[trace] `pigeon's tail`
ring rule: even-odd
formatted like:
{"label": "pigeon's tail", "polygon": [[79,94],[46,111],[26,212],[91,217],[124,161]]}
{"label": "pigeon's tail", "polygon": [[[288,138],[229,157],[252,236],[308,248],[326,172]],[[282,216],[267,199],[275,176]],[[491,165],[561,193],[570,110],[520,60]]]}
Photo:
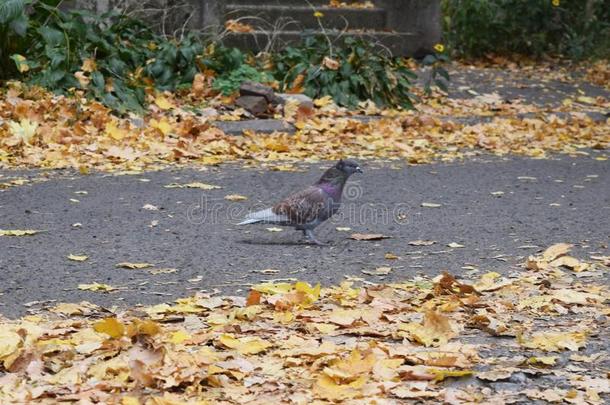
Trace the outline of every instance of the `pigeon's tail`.
{"label": "pigeon's tail", "polygon": [[248,214],[245,220],[236,225],[245,225],[257,223],[281,223],[287,221],[287,216],[275,214],[272,210],[272,207],[267,209]]}

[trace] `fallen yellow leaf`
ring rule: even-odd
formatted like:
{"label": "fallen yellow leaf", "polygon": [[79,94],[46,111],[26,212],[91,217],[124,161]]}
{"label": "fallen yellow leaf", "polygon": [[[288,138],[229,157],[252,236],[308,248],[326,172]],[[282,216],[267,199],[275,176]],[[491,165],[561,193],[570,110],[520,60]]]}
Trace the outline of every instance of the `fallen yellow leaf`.
{"label": "fallen yellow leaf", "polygon": [[113,338],[118,338],[124,335],[125,329],[124,325],[114,317],[109,317],[111,318],[106,318],[94,324],[93,328],[96,332],[100,333],[104,333],[108,335]]}
{"label": "fallen yellow leaf", "polygon": [[77,255],[71,254],[66,257],[69,259],[69,260],[81,262],[88,260],[89,257],[85,255]]}
{"label": "fallen yellow leaf", "polygon": [[535,357],[531,357],[527,359],[527,364],[534,365],[540,365],[551,366],[555,365],[558,358],[557,356],[539,356]]}
{"label": "fallen yellow leaf", "polygon": [[83,290],[99,292],[108,292],[116,290],[116,288],[111,286],[107,284],[103,284],[95,282],[96,283],[88,284],[80,284],[78,285],[78,289]]}
{"label": "fallen yellow leaf", "polygon": [[344,384],[336,382],[333,378],[323,373],[316,382],[313,388],[313,392],[317,397],[331,401],[338,402],[358,397],[362,395],[361,389],[365,384],[367,380],[366,376],[362,376],[354,381]]}
{"label": "fallen yellow leaf", "polygon": [[234,201],[243,201],[248,199],[248,197],[242,195],[236,194],[232,194],[224,197],[225,200]]}
{"label": "fallen yellow leaf", "polygon": [[0,236],[27,236],[34,235],[42,231],[37,230],[4,230],[0,229]]}
{"label": "fallen yellow leaf", "polygon": [[154,102],[160,109],[164,110],[168,110],[175,107],[173,103],[166,97],[163,95],[159,95],[155,98]]}
{"label": "fallen yellow leaf", "polygon": [[520,345],[527,348],[554,352],[563,350],[578,351],[578,349],[585,346],[586,338],[586,334],[583,332],[542,332],[526,337],[520,335],[517,340]]}
{"label": "fallen yellow leaf", "polygon": [[176,344],[180,344],[189,339],[191,339],[191,335],[189,335],[186,331],[182,330],[179,330],[172,333],[169,340],[170,342]]}
{"label": "fallen yellow leaf", "polygon": [[18,349],[21,344],[22,340],[19,334],[11,330],[4,328],[0,328],[0,361],[4,360],[4,359],[12,354]]}
{"label": "fallen yellow leaf", "polygon": [[242,338],[236,338],[229,334],[223,334],[218,339],[221,344],[231,349],[237,350],[240,354],[244,355],[251,354],[256,354],[264,351],[273,345],[272,344],[262,339],[258,338],[252,338],[248,337]]}
{"label": "fallen yellow leaf", "polygon": [[548,262],[555,260],[555,259],[568,253],[572,249],[573,245],[565,243],[559,243],[554,245],[553,245],[548,248],[544,251],[542,255],[542,259]]}
{"label": "fallen yellow leaf", "polygon": [[121,405],[142,405],[137,397],[129,396],[125,396],[121,398]]}
{"label": "fallen yellow leaf", "polygon": [[169,122],[166,118],[163,118],[159,120],[153,119],[151,119],[149,123],[151,127],[158,129],[163,135],[167,135],[171,133],[173,129],[172,125]]}
{"label": "fallen yellow leaf", "polygon": [[453,329],[447,317],[438,312],[432,311],[430,310],[425,313],[423,324],[413,323],[400,324],[399,329],[408,333],[407,337],[410,337],[414,340],[426,346],[439,346],[447,343],[449,339],[457,336],[457,333]]}

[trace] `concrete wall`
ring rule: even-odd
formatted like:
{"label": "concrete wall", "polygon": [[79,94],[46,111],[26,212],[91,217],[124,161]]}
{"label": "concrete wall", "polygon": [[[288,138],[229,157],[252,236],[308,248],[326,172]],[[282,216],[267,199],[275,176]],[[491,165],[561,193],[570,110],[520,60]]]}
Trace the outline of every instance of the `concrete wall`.
{"label": "concrete wall", "polygon": [[[62,3],[62,8],[70,8],[85,9],[95,13],[100,14],[113,10],[119,11],[140,18],[150,22],[151,27],[160,32],[169,35],[175,34],[187,29],[200,29],[204,26],[214,25],[205,20],[211,16],[209,11],[214,9],[209,7],[219,2],[215,0],[94,0],[72,0]],[[218,24],[220,16],[213,17],[212,23]]]}
{"label": "concrete wall", "polygon": [[[125,10],[130,13],[147,19],[157,31],[170,35],[185,29],[198,30],[214,33],[218,32],[223,28],[225,17],[225,4],[236,4],[231,0],[77,0],[70,0],[67,4],[72,7],[85,8],[97,13],[101,13],[112,9]],[[399,34],[404,33],[410,35],[418,43],[409,45],[408,49],[418,50],[414,53],[421,53],[419,50],[431,50],[433,46],[441,40],[441,19],[440,0],[374,0],[375,5],[387,10],[386,30],[394,31]],[[269,4],[270,2],[251,0],[247,4]],[[325,1],[315,1],[315,4],[325,4]],[[290,4],[294,4],[294,0],[290,0]],[[307,4],[306,0],[302,1]]]}
{"label": "concrete wall", "polygon": [[423,41],[421,45],[422,48],[432,49],[433,46],[441,41],[442,36],[440,0],[375,0],[374,3],[378,6],[384,8],[388,11],[387,18],[388,28],[398,32],[416,32]]}

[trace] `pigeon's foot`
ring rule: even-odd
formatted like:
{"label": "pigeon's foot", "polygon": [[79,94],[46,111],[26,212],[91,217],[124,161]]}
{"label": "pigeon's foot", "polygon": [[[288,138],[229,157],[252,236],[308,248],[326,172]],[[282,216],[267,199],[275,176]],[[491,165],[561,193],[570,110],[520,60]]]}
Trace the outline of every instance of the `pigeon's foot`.
{"label": "pigeon's foot", "polygon": [[320,241],[316,239],[315,235],[314,235],[312,230],[303,230],[304,233],[308,241],[318,246],[328,246],[328,244],[326,243],[320,242]]}

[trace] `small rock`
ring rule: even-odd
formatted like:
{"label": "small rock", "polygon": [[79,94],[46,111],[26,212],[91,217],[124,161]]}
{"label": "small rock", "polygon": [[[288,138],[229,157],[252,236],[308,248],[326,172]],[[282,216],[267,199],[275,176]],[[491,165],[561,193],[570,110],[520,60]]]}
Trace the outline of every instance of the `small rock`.
{"label": "small rock", "polygon": [[145,123],[143,119],[139,117],[131,117],[130,120],[131,123],[134,127],[139,128],[143,128],[145,125]]}
{"label": "small rock", "polygon": [[268,107],[268,103],[265,97],[257,96],[240,96],[236,101],[236,105],[246,110],[256,116],[260,115],[266,112]]}
{"label": "small rock", "polygon": [[198,114],[202,117],[208,118],[209,117],[215,117],[219,115],[217,110],[216,109],[211,107],[206,107],[208,108],[204,108],[197,111]]}
{"label": "small rock", "polygon": [[314,106],[313,100],[309,97],[303,94],[296,94],[278,93],[277,95],[278,103],[283,105],[292,100],[294,100],[298,103],[300,108],[304,108],[313,110]]}
{"label": "small rock", "polygon": [[246,81],[240,87],[240,96],[250,96],[263,97],[266,99],[267,103],[271,103],[275,102],[275,93],[273,89],[269,86],[254,82]]}
{"label": "small rock", "polygon": [[528,382],[528,378],[527,377],[524,373],[520,372],[516,373],[515,373],[510,376],[510,380],[512,383],[519,384],[524,384]]}

